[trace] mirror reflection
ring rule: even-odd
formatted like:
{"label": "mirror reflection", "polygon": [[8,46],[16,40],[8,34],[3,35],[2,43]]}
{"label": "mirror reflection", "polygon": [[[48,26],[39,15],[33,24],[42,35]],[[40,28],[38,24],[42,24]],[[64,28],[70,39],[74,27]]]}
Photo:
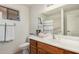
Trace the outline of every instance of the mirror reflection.
{"label": "mirror reflection", "polygon": [[79,8],[78,10],[74,10],[67,12],[66,11],[66,16],[67,24],[66,22],[67,26],[67,35],[74,36],[79,36]]}
{"label": "mirror reflection", "polygon": [[[62,35],[75,36],[79,36],[79,5],[68,5],[66,6],[56,10],[51,10],[53,11],[47,12],[47,14],[45,15],[46,17],[45,21],[46,20],[52,20],[53,22],[53,26],[52,24],[53,28],[53,34]],[[48,28],[47,26],[46,28]]]}

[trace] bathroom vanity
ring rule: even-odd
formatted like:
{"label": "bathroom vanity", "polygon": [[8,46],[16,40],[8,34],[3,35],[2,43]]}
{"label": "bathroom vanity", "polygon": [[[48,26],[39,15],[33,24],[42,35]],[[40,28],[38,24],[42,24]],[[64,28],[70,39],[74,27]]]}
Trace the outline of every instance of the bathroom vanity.
{"label": "bathroom vanity", "polygon": [[[62,40],[59,40],[55,39],[57,40],[53,39],[49,39],[51,40],[45,39],[43,39],[36,36],[31,36],[29,37],[30,41],[30,54],[78,54],[79,52],[78,47],[79,49],[78,45],[79,47],[79,45],[74,44],[73,46],[73,43],[69,44],[68,43],[63,41],[64,40],[60,41]],[[75,41],[75,43],[76,43],[76,42]],[[77,41],[77,43],[78,43],[78,42]]]}
{"label": "bathroom vanity", "polygon": [[[56,38],[52,39],[47,38],[49,39],[39,37],[37,36],[31,36],[29,37],[30,41],[30,54],[78,54],[79,52],[79,25],[78,27],[79,23],[79,5],[73,4],[68,4],[57,8],[51,9],[41,14],[40,18],[42,18],[43,24],[44,22],[43,27],[43,33],[48,33],[49,33],[49,32],[53,34],[54,35],[61,35],[61,38],[54,37]],[[46,21],[50,21],[51,19],[52,23],[51,21],[52,25],[50,28],[49,25],[45,26],[44,25],[45,24],[49,24],[51,23]],[[48,32],[48,28],[50,31]],[[51,30],[53,31],[51,32],[50,32]]]}

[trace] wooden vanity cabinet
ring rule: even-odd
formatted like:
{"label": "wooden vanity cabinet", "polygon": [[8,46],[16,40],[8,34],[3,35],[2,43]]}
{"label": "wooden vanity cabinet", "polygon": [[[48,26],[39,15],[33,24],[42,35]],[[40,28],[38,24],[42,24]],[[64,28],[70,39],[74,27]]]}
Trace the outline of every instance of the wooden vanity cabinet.
{"label": "wooden vanity cabinet", "polygon": [[32,54],[37,54],[36,48],[32,46],[29,48],[31,49],[30,52]]}
{"label": "wooden vanity cabinet", "polygon": [[50,54],[48,52],[42,49],[38,49],[38,54]]}
{"label": "wooden vanity cabinet", "polygon": [[64,50],[64,54],[77,54],[77,53],[66,50]]}
{"label": "wooden vanity cabinet", "polygon": [[30,54],[37,54],[37,42],[34,40],[30,39]]}
{"label": "wooden vanity cabinet", "polygon": [[47,52],[49,53],[47,54],[62,54],[63,52],[63,50],[50,45],[44,43],[38,42],[37,45],[38,48],[43,50]]}
{"label": "wooden vanity cabinet", "polygon": [[44,43],[31,39],[30,40],[30,54],[77,54],[77,53],[63,49],[57,47]]}

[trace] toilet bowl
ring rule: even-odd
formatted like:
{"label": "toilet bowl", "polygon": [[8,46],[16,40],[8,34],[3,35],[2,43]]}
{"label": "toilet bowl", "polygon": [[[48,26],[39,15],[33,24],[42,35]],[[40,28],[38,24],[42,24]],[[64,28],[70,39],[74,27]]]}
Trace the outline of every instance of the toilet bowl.
{"label": "toilet bowl", "polygon": [[26,42],[22,44],[18,47],[22,50],[22,53],[25,54],[27,50],[28,54],[29,53],[28,49],[29,45],[29,44],[30,43]]}

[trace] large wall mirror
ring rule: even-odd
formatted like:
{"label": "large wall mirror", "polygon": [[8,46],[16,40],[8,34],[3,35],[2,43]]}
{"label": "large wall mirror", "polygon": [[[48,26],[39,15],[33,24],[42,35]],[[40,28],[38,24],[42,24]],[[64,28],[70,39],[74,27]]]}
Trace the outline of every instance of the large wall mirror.
{"label": "large wall mirror", "polygon": [[50,19],[51,20],[53,20],[53,34],[61,34],[61,13],[59,11],[58,13],[52,14],[48,16]]}
{"label": "large wall mirror", "polygon": [[75,9],[77,10],[73,10],[66,12],[65,11],[66,21],[66,26],[64,27],[66,27],[65,31],[66,30],[67,35],[72,36],[79,36],[79,9]]}
{"label": "large wall mirror", "polygon": [[58,10],[54,11],[56,10],[51,11],[49,14],[48,13],[46,17],[53,20],[53,34],[57,34],[61,35],[62,33],[62,35],[73,36],[79,36],[79,4],[75,4],[77,5],[74,4],[72,5],[67,5],[62,7]]}
{"label": "large wall mirror", "polygon": [[53,26],[52,24],[53,28],[53,34],[61,34],[62,33],[61,28],[61,10],[59,9],[57,10],[55,10],[55,12],[50,11],[50,13],[48,13],[45,15],[46,17],[45,21],[46,20],[50,20],[48,21],[52,20],[53,22],[52,21]]}

